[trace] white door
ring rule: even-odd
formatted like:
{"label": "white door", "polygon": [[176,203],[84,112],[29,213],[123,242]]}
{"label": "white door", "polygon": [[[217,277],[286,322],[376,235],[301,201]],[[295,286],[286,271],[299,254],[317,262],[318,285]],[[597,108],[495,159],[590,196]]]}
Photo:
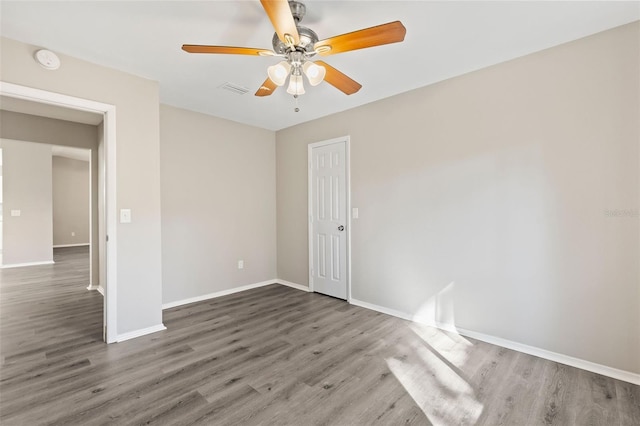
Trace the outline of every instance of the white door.
{"label": "white door", "polygon": [[342,299],[347,299],[347,207],[347,188],[346,139],[309,145],[310,155],[310,270],[310,281],[311,287],[314,291]]}

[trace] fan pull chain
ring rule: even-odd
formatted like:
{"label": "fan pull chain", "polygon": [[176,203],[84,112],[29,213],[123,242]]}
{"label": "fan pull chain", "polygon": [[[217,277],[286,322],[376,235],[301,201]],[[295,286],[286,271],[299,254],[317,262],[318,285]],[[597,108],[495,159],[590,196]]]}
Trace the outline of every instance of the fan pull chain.
{"label": "fan pull chain", "polygon": [[300,108],[298,106],[298,96],[297,94],[293,96],[295,100],[295,105],[294,112],[299,112],[300,110]]}

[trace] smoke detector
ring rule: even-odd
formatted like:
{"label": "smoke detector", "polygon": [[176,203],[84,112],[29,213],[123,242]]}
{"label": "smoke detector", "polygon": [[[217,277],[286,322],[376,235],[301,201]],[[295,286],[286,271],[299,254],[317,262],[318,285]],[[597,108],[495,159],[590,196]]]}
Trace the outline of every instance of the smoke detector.
{"label": "smoke detector", "polygon": [[35,54],[35,59],[38,63],[40,65],[44,68],[50,70],[57,70],[60,66],[61,63],[59,57],[54,53],[50,51],[45,49],[40,49]]}

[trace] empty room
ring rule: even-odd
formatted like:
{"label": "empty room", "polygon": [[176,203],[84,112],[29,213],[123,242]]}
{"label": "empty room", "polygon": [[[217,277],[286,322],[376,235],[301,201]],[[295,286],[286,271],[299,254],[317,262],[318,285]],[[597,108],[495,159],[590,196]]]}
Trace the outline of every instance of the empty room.
{"label": "empty room", "polygon": [[640,1],[324,1],[320,0],[170,1],[0,1],[0,424],[5,425],[399,425],[640,425]]}

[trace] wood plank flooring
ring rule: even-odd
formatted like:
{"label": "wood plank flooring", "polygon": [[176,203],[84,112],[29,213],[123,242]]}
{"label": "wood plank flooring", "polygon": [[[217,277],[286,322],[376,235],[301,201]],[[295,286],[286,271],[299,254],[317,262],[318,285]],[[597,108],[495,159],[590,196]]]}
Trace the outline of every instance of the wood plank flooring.
{"label": "wood plank flooring", "polygon": [[640,387],[428,327],[420,326],[318,294],[309,294],[277,284],[164,311],[164,322],[168,330],[110,346],[101,342],[102,296],[87,290],[88,252],[85,248],[56,249],[56,265],[0,270],[0,424],[5,425],[99,425],[103,424],[214,425],[395,425],[399,424],[570,425],[640,425]]}

